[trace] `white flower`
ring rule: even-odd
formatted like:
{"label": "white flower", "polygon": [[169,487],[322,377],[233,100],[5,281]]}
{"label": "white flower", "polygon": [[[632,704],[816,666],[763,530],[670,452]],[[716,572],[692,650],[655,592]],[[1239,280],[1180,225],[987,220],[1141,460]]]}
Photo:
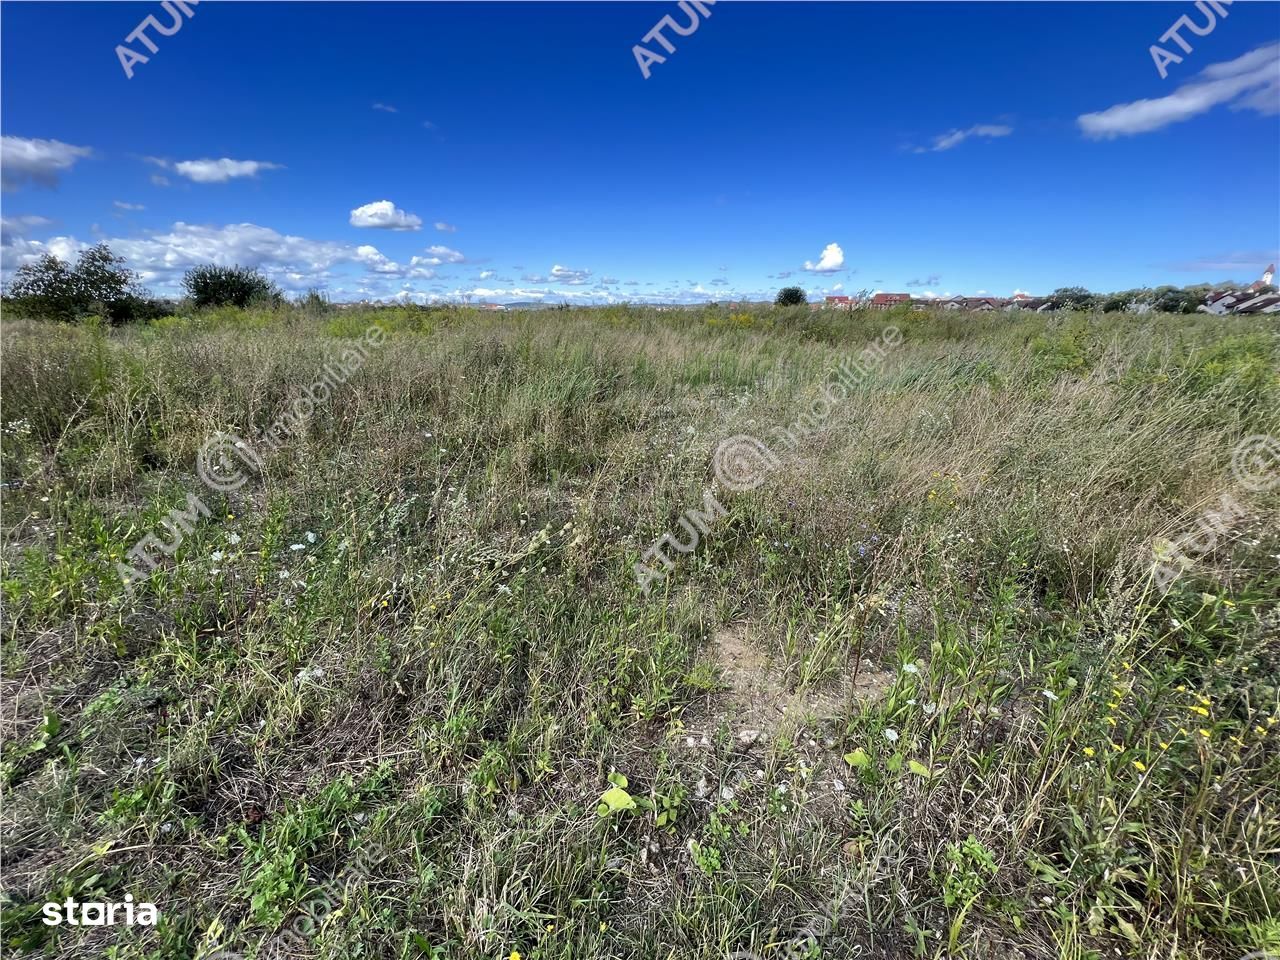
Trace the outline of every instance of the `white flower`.
{"label": "white flower", "polygon": [[892,728],[885,729],[883,734],[886,740],[887,740],[891,743],[896,742],[899,738],[898,732]]}
{"label": "white flower", "polygon": [[290,546],[290,551],[300,551],[305,549],[304,545],[300,543],[295,543]]}
{"label": "white flower", "polygon": [[1058,696],[1050,690],[1045,689],[1041,691],[1043,697],[1052,702],[1055,702],[1059,700]]}
{"label": "white flower", "polygon": [[315,533],[311,531],[307,531],[305,534],[305,537],[308,543],[314,544],[317,538]]}
{"label": "white flower", "polygon": [[902,668],[903,672],[910,674],[919,674],[919,667],[914,663],[907,663]]}
{"label": "white flower", "polygon": [[288,578],[289,574],[287,570],[283,570],[279,572],[278,577],[279,580],[284,580]]}
{"label": "white flower", "polygon": [[229,543],[233,545],[237,545],[241,542],[241,538],[238,534],[232,533],[227,538]]}
{"label": "white flower", "polygon": [[216,562],[223,560],[223,553],[220,551],[215,551],[211,556],[211,561]]}
{"label": "white flower", "polygon": [[936,703],[931,702],[924,705],[923,710],[926,715],[932,715],[936,711],[937,707]]}
{"label": "white flower", "polygon": [[834,791],[839,792],[844,792],[846,788],[842,780],[838,778],[833,778],[832,785]]}
{"label": "white flower", "polygon": [[731,801],[735,798],[736,794],[735,790],[731,786],[723,786],[720,792],[721,799],[726,802]]}

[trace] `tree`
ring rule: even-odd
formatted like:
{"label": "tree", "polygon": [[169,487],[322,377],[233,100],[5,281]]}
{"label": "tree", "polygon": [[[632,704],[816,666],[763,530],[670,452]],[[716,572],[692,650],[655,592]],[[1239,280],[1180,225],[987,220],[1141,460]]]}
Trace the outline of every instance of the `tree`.
{"label": "tree", "polygon": [[278,303],[282,297],[280,290],[266,277],[256,269],[238,266],[226,267],[210,264],[196,267],[187,271],[182,280],[182,286],[197,308],[224,306],[247,307],[253,305]]}
{"label": "tree", "polygon": [[1096,297],[1084,287],[1067,287],[1055,290],[1049,299],[1054,309],[1085,310],[1093,307]]}
{"label": "tree", "polygon": [[18,268],[7,294],[21,312],[68,322],[90,314],[104,316],[113,324],[152,317],[166,312],[164,305],[152,301],[138,285],[136,275],[125,267],[125,259],[114,254],[106,243],[101,243],[80,252],[74,267],[47,252],[36,261]]}
{"label": "tree", "polygon": [[775,300],[775,304],[779,306],[795,306],[807,304],[807,297],[803,289],[797,286],[791,286],[780,289]]}

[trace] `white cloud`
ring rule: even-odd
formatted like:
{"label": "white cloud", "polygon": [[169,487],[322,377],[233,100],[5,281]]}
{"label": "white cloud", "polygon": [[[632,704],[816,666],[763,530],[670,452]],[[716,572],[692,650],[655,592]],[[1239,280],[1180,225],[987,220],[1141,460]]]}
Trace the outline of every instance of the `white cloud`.
{"label": "white cloud", "polygon": [[436,263],[460,263],[465,262],[466,258],[462,253],[445,246],[434,245],[427,248],[427,252],[434,259]]}
{"label": "white cloud", "polygon": [[453,233],[457,231],[457,226],[441,221],[437,221],[433,224],[437,231]]}
{"label": "white cloud", "polygon": [[381,103],[375,103],[371,105],[373,110],[391,113],[398,113],[398,109],[396,107]]}
{"label": "white cloud", "polygon": [[1256,49],[1234,60],[1212,65],[1168,96],[1115,105],[1103,111],[1081,115],[1077,120],[1084,134],[1093,139],[1107,139],[1149,132],[1195,117],[1221,105],[1229,105],[1232,110],[1252,110],[1265,115],[1280,112],[1280,43],[1273,43]]}
{"label": "white cloud", "polygon": [[946,133],[936,136],[932,147],[916,147],[914,152],[919,153],[950,150],[971,137],[997,138],[1007,136],[1013,132],[1013,128],[1005,125],[978,124],[966,129],[954,129]]}
{"label": "white cloud", "polygon": [[150,177],[150,182],[154,185],[160,187],[167,187],[171,184],[168,178],[160,174],[152,174]]}
{"label": "white cloud", "polygon": [[113,204],[116,208],[127,211],[141,211],[145,209],[144,205],[115,200]]}
{"label": "white cloud", "polygon": [[0,185],[5,191],[17,189],[28,182],[45,186],[55,186],[59,174],[72,168],[77,161],[92,154],[92,148],[71,145],[57,140],[33,139],[5,135],[0,140]]}
{"label": "white cloud", "polygon": [[826,246],[816,264],[810,261],[805,261],[803,267],[805,271],[817,273],[835,273],[844,266],[844,255],[840,246],[833,242]]}
{"label": "white cloud", "polygon": [[478,280],[485,280],[492,279],[496,275],[496,271],[492,270],[482,270],[479,275]]}
{"label": "white cloud", "polygon": [[351,225],[364,228],[377,228],[401,231],[411,230],[415,231],[420,229],[423,221],[419,217],[398,208],[389,200],[379,200],[356,208],[351,211],[349,221]]}
{"label": "white cloud", "polygon": [[53,221],[45,217],[33,215],[22,215],[10,217],[0,217],[0,238],[5,238],[1,242],[8,243],[7,238],[21,236],[33,229],[45,226],[51,225]]}
{"label": "white cloud", "polygon": [[214,159],[205,159],[173,162],[163,158],[147,157],[148,161],[178,174],[196,183],[225,183],[232,179],[247,178],[255,178],[261,171],[283,169],[282,165],[269,162],[252,160],[236,160],[228,158]]}

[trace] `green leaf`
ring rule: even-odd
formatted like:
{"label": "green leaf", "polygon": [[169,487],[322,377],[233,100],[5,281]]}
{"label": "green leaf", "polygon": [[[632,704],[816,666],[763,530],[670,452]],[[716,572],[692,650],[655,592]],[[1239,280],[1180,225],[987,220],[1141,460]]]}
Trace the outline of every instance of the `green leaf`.
{"label": "green leaf", "polygon": [[886,767],[891,772],[896,772],[900,771],[903,765],[904,759],[902,753],[896,753],[886,761]]}
{"label": "green leaf", "polygon": [[910,772],[923,778],[928,779],[932,777],[932,773],[929,768],[915,760],[910,760],[908,763],[908,768]]}
{"label": "green leaf", "polygon": [[871,762],[870,758],[864,750],[859,747],[850,752],[845,754],[843,758],[848,765],[856,769],[862,769],[870,766]]}
{"label": "green leaf", "polygon": [[600,804],[597,810],[598,815],[604,817],[621,810],[632,810],[636,808],[636,801],[623,789],[616,786],[604,792],[600,798]]}

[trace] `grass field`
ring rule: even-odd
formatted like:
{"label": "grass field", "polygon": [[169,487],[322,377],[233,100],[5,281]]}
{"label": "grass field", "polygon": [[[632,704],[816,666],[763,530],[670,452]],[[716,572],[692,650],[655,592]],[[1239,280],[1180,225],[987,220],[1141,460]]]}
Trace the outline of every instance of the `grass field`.
{"label": "grass field", "polygon": [[[114,330],[11,320],[3,329],[5,953],[74,957],[404,957],[569,960],[585,958],[1231,958],[1280,947],[1280,489],[1242,490],[1231,469],[1233,447],[1247,435],[1280,435],[1280,339],[1271,318],[686,312],[606,308],[520,315],[454,310],[214,312]],[[253,441],[373,323],[382,342],[237,489],[215,493],[195,473],[201,444],[221,430]],[[745,433],[767,442],[813,409],[824,383],[891,323],[902,336],[751,491],[717,485],[711,459],[722,439]],[[44,901],[124,901],[157,903],[158,926],[48,927],[39,916]],[[634,567],[710,493],[725,509],[645,592]],[[194,493],[204,505],[150,574],[125,586],[117,567],[146,533],[175,540],[164,520]],[[1201,536],[1167,593],[1153,580],[1153,543]],[[1196,533],[1226,493],[1241,507],[1214,537]]]}

